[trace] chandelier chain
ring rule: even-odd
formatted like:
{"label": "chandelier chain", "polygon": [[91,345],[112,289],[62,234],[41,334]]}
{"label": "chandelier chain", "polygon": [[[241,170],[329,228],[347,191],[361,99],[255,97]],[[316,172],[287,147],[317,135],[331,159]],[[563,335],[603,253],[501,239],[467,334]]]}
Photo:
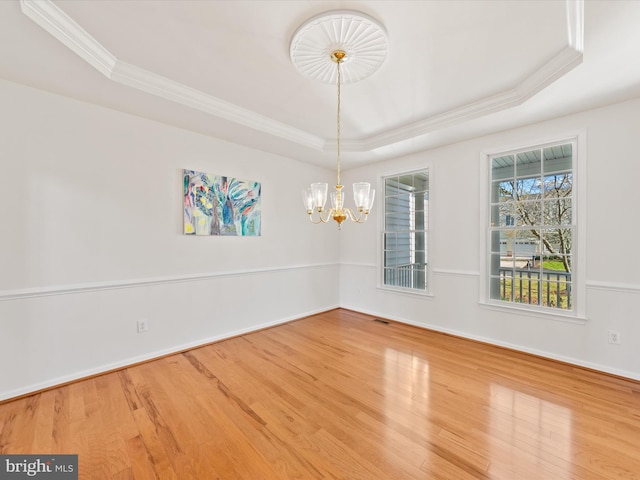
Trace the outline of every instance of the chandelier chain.
{"label": "chandelier chain", "polygon": [[341,139],[341,109],[340,111],[341,103],[341,57],[337,61],[337,185],[341,185],[340,157],[341,149],[340,141]]}

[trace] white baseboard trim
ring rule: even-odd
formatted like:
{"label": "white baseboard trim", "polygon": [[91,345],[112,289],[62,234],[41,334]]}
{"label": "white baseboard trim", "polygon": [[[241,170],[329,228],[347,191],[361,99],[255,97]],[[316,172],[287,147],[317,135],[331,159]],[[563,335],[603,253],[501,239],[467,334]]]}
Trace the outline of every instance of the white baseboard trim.
{"label": "white baseboard trim", "polygon": [[253,326],[249,328],[237,330],[187,343],[170,347],[162,350],[153,351],[143,355],[127,358],[120,361],[77,372],[21,387],[16,389],[0,393],[0,402],[52,388],[58,386],[129,367],[144,362],[150,361],[181,352],[186,351],[219,341],[254,332],[329,311],[340,307],[336,305],[302,313]]}
{"label": "white baseboard trim", "polygon": [[345,306],[340,307],[347,309],[369,315],[384,318],[405,324],[425,329],[448,334],[464,338],[529,354],[589,369],[638,381],[640,381],[640,372],[636,372],[614,368],[607,366],[581,360],[571,357],[564,356],[541,350],[534,349],[496,340],[491,338],[471,334],[453,329],[449,329],[435,325],[417,322],[403,318],[388,315],[377,312],[364,310],[360,308]]}

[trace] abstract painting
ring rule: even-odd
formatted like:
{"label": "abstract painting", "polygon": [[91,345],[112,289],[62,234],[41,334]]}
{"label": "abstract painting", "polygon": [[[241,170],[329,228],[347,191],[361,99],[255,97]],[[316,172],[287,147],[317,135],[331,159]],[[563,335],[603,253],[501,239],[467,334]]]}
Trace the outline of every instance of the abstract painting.
{"label": "abstract painting", "polygon": [[184,234],[191,235],[261,236],[261,183],[257,182],[193,171],[184,169],[183,174],[184,218]]}

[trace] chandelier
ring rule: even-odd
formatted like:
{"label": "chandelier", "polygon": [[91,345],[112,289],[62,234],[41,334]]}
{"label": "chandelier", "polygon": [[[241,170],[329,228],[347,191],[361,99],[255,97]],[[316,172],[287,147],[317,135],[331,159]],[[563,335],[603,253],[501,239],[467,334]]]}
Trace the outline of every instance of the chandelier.
{"label": "chandelier", "polygon": [[313,224],[326,223],[334,219],[340,229],[344,221],[348,219],[355,223],[365,223],[375,200],[375,191],[368,182],[358,182],[353,184],[353,193],[356,210],[344,206],[345,196],[341,182],[341,88],[344,73],[347,81],[354,82],[367,77],[379,67],[386,55],[387,41],[384,29],[372,18],[358,12],[348,11],[333,11],[310,19],[297,30],[292,39],[290,52],[293,62],[302,73],[316,79],[337,84],[337,117],[336,121],[337,179],[335,190],[330,193],[331,209],[325,209],[328,191],[328,183],[312,183],[310,187],[303,190],[303,202],[310,220]]}

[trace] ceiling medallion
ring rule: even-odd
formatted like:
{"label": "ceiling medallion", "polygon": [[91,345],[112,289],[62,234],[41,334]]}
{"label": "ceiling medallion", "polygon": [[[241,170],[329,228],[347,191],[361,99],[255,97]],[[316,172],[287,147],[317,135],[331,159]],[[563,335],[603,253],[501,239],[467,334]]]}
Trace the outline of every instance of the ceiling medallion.
{"label": "ceiling medallion", "polygon": [[291,39],[290,48],[290,57],[296,68],[306,76],[330,84],[337,84],[337,74],[335,64],[331,58],[332,52],[339,50],[347,53],[341,64],[342,84],[353,83],[367,78],[379,68],[386,58],[388,47],[388,39],[384,27],[372,17],[359,12],[348,10],[335,10],[318,15],[308,20],[298,28]]}

